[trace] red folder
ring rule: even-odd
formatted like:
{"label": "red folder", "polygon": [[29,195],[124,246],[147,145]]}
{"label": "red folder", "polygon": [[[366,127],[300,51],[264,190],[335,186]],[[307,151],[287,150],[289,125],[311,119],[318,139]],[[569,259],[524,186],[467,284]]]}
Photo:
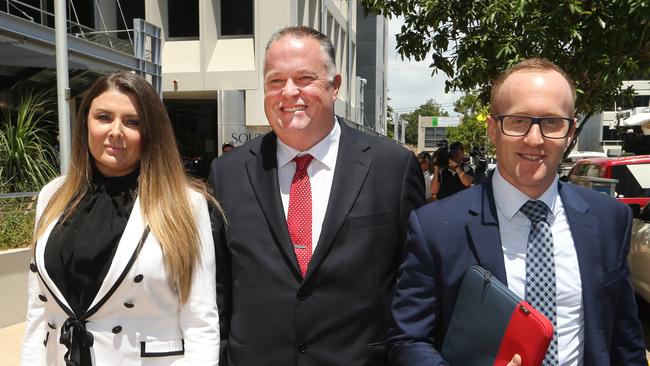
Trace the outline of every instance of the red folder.
{"label": "red folder", "polygon": [[472,266],[464,276],[449,326],[441,350],[442,357],[452,366],[465,366],[506,365],[516,353],[522,356],[522,366],[540,366],[553,336],[553,324],[542,314],[516,295],[486,270],[478,266]]}

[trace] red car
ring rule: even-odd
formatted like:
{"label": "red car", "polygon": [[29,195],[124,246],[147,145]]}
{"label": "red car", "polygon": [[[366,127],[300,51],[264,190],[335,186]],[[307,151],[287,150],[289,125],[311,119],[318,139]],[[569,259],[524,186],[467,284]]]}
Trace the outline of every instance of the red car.
{"label": "red car", "polygon": [[567,181],[611,194],[623,203],[630,205],[636,217],[639,213],[641,208],[645,207],[650,201],[650,154],[624,157],[610,158],[592,158],[579,160],[569,172]]}

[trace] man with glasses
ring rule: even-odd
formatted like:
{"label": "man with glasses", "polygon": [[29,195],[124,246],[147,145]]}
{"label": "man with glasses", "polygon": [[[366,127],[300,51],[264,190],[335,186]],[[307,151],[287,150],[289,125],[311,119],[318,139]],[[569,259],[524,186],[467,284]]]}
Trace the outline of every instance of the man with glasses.
{"label": "man with glasses", "polygon": [[[445,364],[439,352],[444,340],[463,275],[470,266],[479,264],[550,319],[555,331],[543,365],[647,365],[642,334],[626,259],[630,247],[631,209],[608,196],[558,181],[557,169],[575,132],[575,86],[570,77],[559,67],[544,59],[529,59],[521,62],[498,78],[493,84],[488,122],[488,135],[496,147],[498,167],[483,183],[415,211],[411,214],[407,242],[399,272],[393,307],[395,323],[389,338],[389,355],[393,364],[413,366]],[[509,365],[528,364],[518,355],[514,355]]]}

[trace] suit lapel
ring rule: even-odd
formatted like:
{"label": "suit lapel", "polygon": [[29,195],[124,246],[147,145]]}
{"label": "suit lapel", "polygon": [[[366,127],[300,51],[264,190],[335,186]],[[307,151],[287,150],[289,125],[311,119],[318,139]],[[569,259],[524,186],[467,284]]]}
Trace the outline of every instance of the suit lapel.
{"label": "suit lapel", "polygon": [[594,354],[588,354],[596,348],[587,346],[594,341],[589,337],[602,332],[598,320],[602,315],[602,308],[601,304],[603,271],[600,256],[603,251],[599,246],[603,244],[599,237],[599,221],[597,217],[589,214],[589,205],[573,191],[569,185],[560,182],[559,191],[571,230],[578,261],[582,288],[582,299],[584,315],[584,319],[591,319],[584,322],[585,332],[585,348],[586,356],[585,360],[596,359]]}
{"label": "suit lapel", "polygon": [[128,221],[117,247],[115,254],[108,271],[93,301],[88,309],[93,309],[97,303],[105,297],[117,283],[124,271],[128,271],[129,263],[131,259],[138,247],[139,241],[145,229],[141,209],[139,196],[135,201]]}
{"label": "suit lapel", "polygon": [[364,142],[360,133],[355,133],[343,122],[339,121],[341,132],[339,147],[334,175],[326,213],[324,218],[320,237],[314,253],[308,267],[306,278],[316,271],[329,252],[340,229],[353,206],[367,176],[372,160],[368,152],[370,145]]}
{"label": "suit lapel", "polygon": [[486,179],[482,189],[475,189],[475,197],[472,198],[470,205],[467,227],[471,239],[470,241],[473,251],[479,265],[488,270],[494,275],[503,283],[507,285],[507,280],[504,261],[497,216],[496,207],[492,190],[492,174]]}
{"label": "suit lapel", "polygon": [[300,278],[301,276],[300,270],[289,234],[283,208],[278,181],[276,152],[277,148],[275,133],[269,133],[263,137],[258,151],[255,147],[251,148],[252,158],[245,163],[249,181],[267,221],[276,243],[284,254],[287,260],[291,265],[294,275]]}

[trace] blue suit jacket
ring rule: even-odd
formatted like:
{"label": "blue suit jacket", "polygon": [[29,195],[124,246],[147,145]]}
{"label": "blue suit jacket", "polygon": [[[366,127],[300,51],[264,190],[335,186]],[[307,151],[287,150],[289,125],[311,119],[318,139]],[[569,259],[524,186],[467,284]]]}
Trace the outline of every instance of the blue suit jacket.
{"label": "blue suit jacket", "polygon": [[[448,198],[425,206],[413,212],[410,217],[407,241],[398,275],[397,287],[392,307],[395,324],[389,335],[389,356],[393,365],[415,366],[447,365],[439,353],[456,300],[462,277],[470,266],[477,264],[489,270],[503,283],[507,282],[495,203],[494,203],[490,176],[482,186],[475,186]],[[642,331],[638,317],[626,259],[629,249],[631,221],[631,210],[609,196],[573,185],[559,182],[559,191],[568,219],[575,244],[581,276],[584,317],[584,365],[647,365]]]}

